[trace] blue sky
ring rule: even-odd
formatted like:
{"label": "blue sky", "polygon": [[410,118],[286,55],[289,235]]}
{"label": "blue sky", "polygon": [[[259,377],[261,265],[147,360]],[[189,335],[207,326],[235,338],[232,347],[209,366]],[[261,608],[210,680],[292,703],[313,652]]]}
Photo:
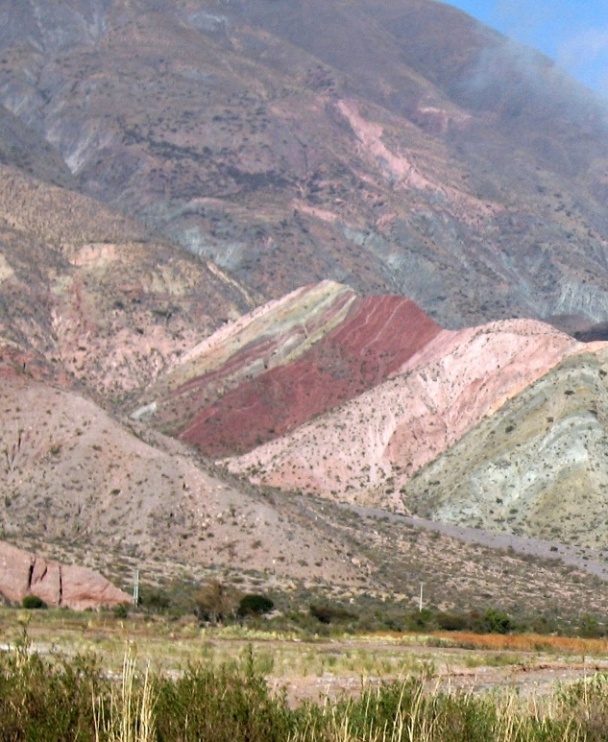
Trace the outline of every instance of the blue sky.
{"label": "blue sky", "polygon": [[489,26],[522,43],[538,48],[554,60],[572,76],[608,98],[608,0],[448,0],[450,4],[463,10]]}

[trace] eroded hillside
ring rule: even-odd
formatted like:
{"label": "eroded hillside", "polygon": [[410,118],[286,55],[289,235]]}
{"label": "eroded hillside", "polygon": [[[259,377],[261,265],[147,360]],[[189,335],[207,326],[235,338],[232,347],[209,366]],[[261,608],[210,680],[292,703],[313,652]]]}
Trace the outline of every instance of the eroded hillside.
{"label": "eroded hillside", "polygon": [[437,457],[486,416],[495,413],[509,399],[515,396],[578,347],[576,340],[538,322],[518,320],[455,332],[443,331],[425,345],[386,381],[348,403],[284,437],[227,462],[231,470],[248,474],[254,481],[356,502],[372,502],[399,509],[404,508],[401,495],[409,478],[424,465]]}
{"label": "eroded hillside", "polygon": [[425,468],[408,484],[404,500],[413,511],[441,521],[469,525],[599,548],[605,546],[607,529],[606,516],[608,501],[608,441],[606,411],[608,404],[607,394],[608,354],[603,344],[598,349],[571,356],[466,435],[444,455]]}

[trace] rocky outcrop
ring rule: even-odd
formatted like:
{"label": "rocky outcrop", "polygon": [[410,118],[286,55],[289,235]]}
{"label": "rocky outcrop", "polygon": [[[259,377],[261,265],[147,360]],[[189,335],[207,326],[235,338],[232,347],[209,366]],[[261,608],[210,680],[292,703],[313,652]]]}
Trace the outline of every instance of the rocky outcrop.
{"label": "rocky outcrop", "polygon": [[42,599],[50,607],[67,607],[76,610],[84,610],[90,608],[111,607],[131,602],[131,596],[117,588],[99,574],[87,568],[76,566],[66,566],[54,561],[45,559],[0,541],[0,594],[7,600],[14,603],[20,603],[26,595],[34,595]]}

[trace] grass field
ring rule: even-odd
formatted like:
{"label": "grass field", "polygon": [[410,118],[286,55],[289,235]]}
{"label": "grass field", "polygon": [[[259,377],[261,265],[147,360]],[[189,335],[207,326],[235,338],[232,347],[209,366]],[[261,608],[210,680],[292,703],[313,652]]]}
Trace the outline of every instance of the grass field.
{"label": "grass field", "polygon": [[287,740],[313,742],[480,740],[608,740],[608,644],[607,640],[525,634],[485,635],[462,632],[419,634],[303,635],[256,630],[242,626],[204,628],[189,617],[173,620],[157,616],[134,615],[122,620],[110,614],[2,609],[0,617],[0,736],[1,740],[122,740],[129,742],[160,740],[258,741]]}

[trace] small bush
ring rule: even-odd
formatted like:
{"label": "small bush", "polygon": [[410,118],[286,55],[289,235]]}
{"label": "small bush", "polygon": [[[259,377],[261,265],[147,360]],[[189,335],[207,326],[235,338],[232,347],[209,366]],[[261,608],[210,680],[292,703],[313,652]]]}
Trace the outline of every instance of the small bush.
{"label": "small bush", "polygon": [[120,619],[126,619],[128,616],[128,607],[124,604],[120,604],[115,606],[113,610],[113,614],[115,618]]}
{"label": "small bush", "polygon": [[583,614],[580,618],[578,633],[582,638],[599,638],[605,635],[605,631],[604,628],[595,617],[589,614]]}
{"label": "small bush", "polygon": [[162,613],[168,610],[171,606],[171,600],[168,594],[163,589],[149,588],[151,589],[145,588],[140,592],[140,606],[151,613]]}
{"label": "small bush", "polygon": [[438,627],[437,619],[435,613],[430,609],[424,608],[420,611],[414,611],[407,616],[406,621],[407,629],[411,631],[431,631],[437,629]]}
{"label": "small bush", "polygon": [[225,619],[234,614],[237,604],[238,599],[235,590],[230,586],[225,585],[217,579],[213,579],[198,590],[194,597],[195,606],[194,611],[199,620],[216,624],[222,623]]}
{"label": "small bush", "polygon": [[255,615],[259,616],[264,615],[272,611],[274,607],[274,602],[269,598],[263,595],[255,594],[248,594],[243,597],[240,602],[237,611],[237,616],[242,617],[251,616]]}
{"label": "small bush", "polygon": [[47,604],[38,596],[29,594],[24,597],[22,601],[22,607],[26,609],[47,609]]}
{"label": "small bush", "polygon": [[436,619],[439,629],[446,631],[463,631],[469,626],[466,618],[462,616],[448,613],[437,613]]}
{"label": "small bush", "polygon": [[509,616],[505,612],[494,609],[488,609],[484,615],[483,622],[483,629],[488,633],[495,633],[506,634],[513,630],[513,624]]}
{"label": "small bush", "polygon": [[320,623],[327,624],[355,619],[358,617],[353,613],[343,608],[326,604],[312,604],[309,609],[312,616],[317,619]]}

